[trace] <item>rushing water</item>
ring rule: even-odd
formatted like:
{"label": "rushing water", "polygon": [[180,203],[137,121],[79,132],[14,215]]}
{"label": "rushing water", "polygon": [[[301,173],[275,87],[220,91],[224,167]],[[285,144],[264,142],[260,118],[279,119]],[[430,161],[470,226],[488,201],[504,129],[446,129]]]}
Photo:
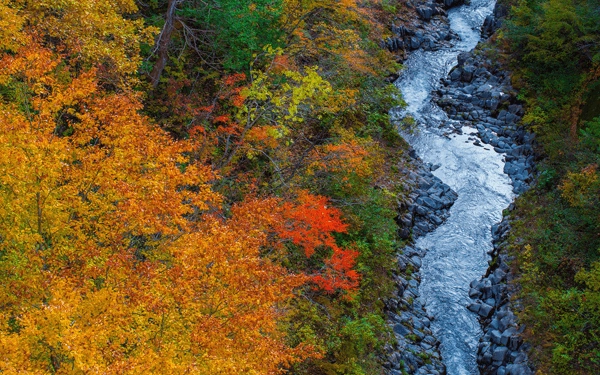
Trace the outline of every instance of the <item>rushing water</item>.
{"label": "rushing water", "polygon": [[[417,246],[428,249],[421,270],[420,296],[429,312],[436,317],[431,327],[441,343],[441,351],[449,375],[464,375],[477,374],[476,351],[481,332],[477,317],[465,308],[469,302],[468,291],[470,281],[480,277],[485,273],[489,257],[486,252],[492,248],[490,226],[501,220],[502,210],[507,207],[513,197],[509,178],[503,172],[503,157],[491,149],[475,146],[467,135],[442,136],[436,129],[440,123],[449,121],[443,111],[431,102],[431,92],[455,64],[457,55],[461,52],[473,49],[479,40],[480,28],[486,15],[492,12],[495,0],[473,0],[471,5],[459,7],[449,12],[451,27],[462,39],[452,47],[433,52],[419,51],[412,54],[405,64],[406,69],[396,83],[408,105],[405,111],[416,119],[421,128],[415,135],[406,135],[407,139],[424,161],[442,166],[433,173],[458,193],[458,199],[450,210],[451,216],[444,224],[431,233],[418,239]],[[465,133],[469,133],[468,128],[464,128]]]}

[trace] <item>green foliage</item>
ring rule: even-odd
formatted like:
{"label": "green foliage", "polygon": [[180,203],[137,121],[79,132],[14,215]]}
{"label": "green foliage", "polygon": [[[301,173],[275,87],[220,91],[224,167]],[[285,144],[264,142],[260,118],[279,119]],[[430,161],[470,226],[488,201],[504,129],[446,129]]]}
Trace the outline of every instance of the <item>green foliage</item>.
{"label": "green foliage", "polygon": [[[597,119],[581,123],[578,114],[590,95],[585,93],[593,88],[598,77],[598,63],[595,58],[600,50],[600,13],[597,6],[586,0],[521,0],[513,8],[503,38],[509,42],[515,74],[514,83],[520,87],[519,99],[527,102],[527,112],[523,120],[537,135],[548,157],[541,168],[536,188],[517,200],[518,207],[512,240],[520,271],[521,297],[525,303],[521,318],[529,327],[529,340],[537,344],[536,359],[541,372],[555,374],[582,374],[597,373],[600,369],[598,342],[600,313],[595,294],[586,281],[594,282],[595,274],[589,270],[598,259],[600,217],[597,212],[598,193],[596,165],[598,161],[600,128]],[[579,142],[574,138],[579,133]]]}
{"label": "green foliage", "polygon": [[538,187],[541,189],[549,189],[556,184],[556,180],[557,174],[556,170],[550,167],[541,169],[538,176]]}
{"label": "green foliage", "polygon": [[205,30],[210,36],[202,36],[211,49],[211,53],[216,54],[222,58],[222,65],[226,70],[235,71],[247,71],[254,56],[262,51],[265,45],[280,46],[283,33],[277,24],[282,12],[282,0],[228,0],[220,1],[212,0],[210,1],[185,1],[183,7],[178,11],[178,15],[190,22],[190,26],[199,30]]}
{"label": "green foliage", "polygon": [[582,105],[584,94],[587,88],[597,77],[598,62],[597,57],[600,52],[600,13],[593,1],[583,0],[521,0],[513,7],[503,38],[509,41],[517,78],[515,82],[522,90],[520,97],[526,101],[529,109],[524,119],[525,123],[530,124],[543,141],[543,146],[550,157],[563,157],[563,149],[572,139],[567,134],[573,135],[573,128],[577,119],[572,116],[572,112]]}
{"label": "green foliage", "polygon": [[366,316],[360,319],[347,322],[341,332],[345,335],[348,336],[350,341],[354,343],[355,348],[359,353],[363,354],[372,348],[381,344],[377,339],[379,332],[385,331],[385,321],[381,316],[374,314],[366,314]]}
{"label": "green foliage", "polygon": [[600,154],[600,117],[596,117],[591,121],[586,122],[584,128],[579,131],[582,137],[582,142],[593,151]]}
{"label": "green foliage", "polygon": [[[528,327],[529,340],[546,350],[536,351],[538,364],[542,371],[554,374],[584,374],[595,373],[599,368],[598,356],[600,352],[598,345],[600,311],[598,307],[598,292],[592,288],[598,285],[597,263],[600,254],[597,250],[600,245],[600,239],[597,234],[600,227],[597,211],[591,206],[572,205],[563,197],[566,192],[557,190],[557,178],[553,177],[541,182],[545,185],[529,192],[517,201],[518,207],[516,214],[520,219],[514,223],[511,241],[518,261],[521,276],[519,282],[522,287],[521,295],[525,308],[520,317]],[[585,271],[590,264],[595,264],[591,271]],[[547,169],[547,176],[557,172]],[[598,192],[589,192],[593,196]]]}
{"label": "green foliage", "polygon": [[513,7],[502,38],[508,43],[515,72],[512,82],[520,88],[519,99],[527,103],[527,112],[522,121],[535,131],[547,156],[534,189],[517,200],[516,220],[511,240],[514,254],[518,257],[521,290],[520,294],[524,307],[521,318],[528,327],[529,340],[536,344],[535,359],[541,373],[560,374],[588,374],[600,372],[600,351],[598,346],[600,334],[600,315],[597,285],[600,238],[600,216],[597,211],[599,192],[597,168],[600,149],[600,122],[598,118],[579,116],[593,113],[594,103],[585,104],[596,99],[593,94],[599,77],[600,27],[600,11],[595,0],[519,0]]}
{"label": "green foliage", "polygon": [[[581,371],[588,373],[594,373],[600,367],[600,333],[597,328],[600,323],[600,312],[598,308],[599,297],[597,291],[587,289],[581,290],[577,289],[557,290],[550,290],[542,301],[541,308],[545,310],[547,318],[551,319],[552,323],[549,327],[551,331],[565,333],[557,339],[557,343],[553,346],[551,359],[554,373],[571,373],[574,365]],[[589,277],[587,273],[581,273],[577,276],[586,275],[579,278]],[[597,274],[595,279],[590,282],[597,282]]]}

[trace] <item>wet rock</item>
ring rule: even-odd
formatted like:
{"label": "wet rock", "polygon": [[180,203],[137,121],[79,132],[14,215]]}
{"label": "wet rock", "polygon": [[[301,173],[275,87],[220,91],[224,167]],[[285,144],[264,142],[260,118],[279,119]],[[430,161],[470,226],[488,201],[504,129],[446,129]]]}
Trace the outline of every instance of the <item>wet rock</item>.
{"label": "wet rock", "polygon": [[467,306],[468,310],[474,313],[478,313],[481,308],[481,304],[477,303],[472,303]]}
{"label": "wet rock", "polygon": [[[460,69],[456,69],[452,70],[449,76],[451,80],[452,81],[457,81],[461,78],[462,74],[462,70]],[[443,105],[442,106],[443,108]]]}
{"label": "wet rock", "polygon": [[405,336],[411,333],[411,331],[403,325],[401,324],[395,324],[393,328],[394,333],[399,334],[397,335]]}
{"label": "wet rock", "polygon": [[500,331],[496,330],[492,330],[490,336],[491,342],[492,342],[497,345],[501,343],[502,335],[502,334]]}
{"label": "wet rock", "polygon": [[510,364],[506,366],[507,371],[506,374],[509,375],[531,375],[534,373],[533,372],[528,366],[520,364]]}
{"label": "wet rock", "polygon": [[421,6],[417,7],[417,12],[418,14],[423,20],[428,21],[432,18],[435,13],[435,8],[432,9],[431,7],[427,6]]}
{"label": "wet rock", "polygon": [[[509,77],[490,61],[484,60],[483,54],[462,53],[458,58],[458,64],[442,82],[444,86],[438,90],[434,99],[447,113],[450,118],[469,121],[476,128],[475,139],[469,139],[476,145],[489,144],[495,151],[505,155],[504,171],[511,178],[514,193],[519,194],[528,189],[535,167],[534,147],[535,137],[518,125],[524,113],[523,106],[519,104],[514,96]],[[522,343],[521,333],[524,328],[520,326],[511,310],[511,288],[505,283],[512,278],[505,250],[502,244],[509,234],[510,226],[508,221],[504,221],[492,227],[493,248],[489,252],[495,259],[486,276],[480,280],[475,280],[470,284],[469,295],[474,301],[466,307],[479,316],[483,326],[484,334],[479,345],[477,357],[481,375],[513,374],[513,373],[533,374],[528,364],[527,346]],[[489,17],[487,24],[496,22]]]}
{"label": "wet rock", "polygon": [[444,5],[446,9],[447,9],[464,4],[466,2],[463,0],[443,0]]}

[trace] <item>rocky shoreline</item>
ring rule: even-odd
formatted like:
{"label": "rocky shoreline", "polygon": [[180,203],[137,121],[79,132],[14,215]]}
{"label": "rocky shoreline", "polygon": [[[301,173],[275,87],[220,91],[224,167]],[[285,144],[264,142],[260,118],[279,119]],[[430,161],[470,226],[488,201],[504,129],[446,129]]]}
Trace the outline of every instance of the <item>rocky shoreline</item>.
{"label": "rocky shoreline", "polygon": [[453,41],[458,38],[457,34],[452,31],[449,24],[446,11],[453,7],[464,4],[464,0],[445,0],[441,1],[423,0],[409,1],[404,5],[409,9],[408,16],[404,17],[397,17],[396,22],[390,26],[393,36],[381,41],[381,47],[397,54],[396,58],[398,62],[404,62],[411,52],[421,49],[428,51],[437,50],[443,47],[450,47]]}
{"label": "rocky shoreline", "polygon": [[[440,343],[429,328],[434,317],[428,314],[419,298],[419,292],[421,260],[427,251],[410,244],[404,247],[397,257],[398,267],[394,276],[397,288],[392,297],[386,302],[387,322],[394,334],[395,345],[386,347],[387,358],[384,362],[385,373],[391,375],[411,374],[424,375],[442,375],[447,373],[439,350]],[[433,230],[449,217],[449,209],[457,198],[457,193],[430,172],[437,167],[426,164],[412,151],[408,153],[412,158],[410,168],[399,167],[404,177],[404,189],[411,192],[406,199],[398,204],[400,235],[403,239],[414,239]]]}
{"label": "rocky shoreline", "polygon": [[524,113],[523,108],[517,101],[515,92],[510,83],[510,77],[499,64],[485,57],[487,49],[483,48],[475,52],[462,53],[458,57],[458,64],[442,82],[442,87],[435,92],[433,100],[447,113],[449,118],[457,121],[453,123],[453,131],[461,133],[465,125],[473,128],[470,134],[478,138],[473,140],[475,145],[484,147],[484,143],[494,148],[496,152],[504,154],[506,163],[503,171],[512,179],[514,194],[520,194],[526,191],[532,179],[532,173],[535,167],[534,142],[535,136],[524,129],[519,123]]}
{"label": "rocky shoreline", "polygon": [[[510,83],[510,76],[500,64],[487,57],[490,48],[481,43],[476,50],[458,55],[458,64],[441,82],[441,86],[434,94],[433,100],[455,121],[441,125],[447,127],[448,133],[468,131],[474,145],[493,148],[497,152],[505,155],[504,172],[511,178],[514,193],[518,195],[527,190],[535,170],[534,135],[518,125],[524,112]],[[477,361],[482,375],[527,375],[534,374],[527,355],[529,345],[523,343],[520,335],[525,329],[518,322],[512,310],[516,302],[510,299],[515,287],[509,283],[514,277],[510,271],[506,240],[510,226],[507,216],[501,223],[492,227],[493,247],[489,270],[481,279],[471,282],[469,295],[475,301],[466,308],[479,315],[484,334],[478,346]],[[385,374],[445,374],[446,370],[441,360],[438,340],[433,336],[429,327],[433,317],[428,315],[419,299],[418,290],[420,279],[419,271],[425,250],[408,245],[398,257],[397,292],[387,303],[388,323],[393,330],[397,345],[385,348],[388,355],[384,364]],[[431,231],[444,222],[448,215],[448,210],[456,199],[456,193],[430,173],[435,166],[426,165],[412,153],[414,170],[403,170],[407,179],[405,188],[412,192],[406,201],[399,204],[399,222],[401,239],[414,239]],[[445,10],[461,3],[448,0],[442,3],[426,1],[418,5],[408,3],[417,10],[420,19],[391,28],[396,36],[383,41],[382,45],[391,51],[399,53],[398,60],[403,61],[409,52],[419,49],[434,50],[449,44],[456,36],[449,28]],[[496,4],[493,15],[487,17],[482,28],[482,38],[490,37],[501,25],[502,19],[507,14],[505,5]]]}
{"label": "rocky shoreline", "polygon": [[476,301],[468,306],[468,309],[479,315],[484,333],[479,343],[477,357],[479,367],[481,375],[530,375],[534,373],[528,359],[529,344],[524,343],[520,335],[525,329],[525,325],[520,325],[513,312],[514,306],[519,301],[514,301],[510,298],[515,291],[515,285],[509,283],[515,278],[508,264],[513,260],[507,253],[507,239],[510,228],[510,219],[506,216],[501,223],[493,226],[492,231],[494,248],[489,254],[494,257],[486,275],[479,280],[473,280],[470,285],[469,295]]}
{"label": "rocky shoreline", "polygon": [[[387,322],[394,334],[394,344],[385,347],[386,356],[383,360],[384,374],[389,375],[442,375],[446,374],[446,368],[442,361],[438,340],[429,328],[434,317],[427,313],[419,297],[421,259],[425,256],[426,250],[414,246],[414,240],[438,227],[449,217],[449,209],[457,198],[457,193],[430,172],[438,167],[424,163],[416,154],[415,150],[409,150],[408,168],[399,166],[404,178],[404,190],[411,192],[405,200],[398,203],[398,221],[400,238],[410,241],[397,256],[398,267],[394,276],[396,288],[393,295],[386,303]],[[382,47],[397,54],[396,58],[400,62],[404,61],[410,52],[421,49],[428,50],[435,50],[444,46],[448,47],[458,37],[450,28],[446,12],[450,7],[463,4],[463,0],[436,2],[428,1],[418,4],[408,1],[406,6],[416,11],[418,18],[402,19],[397,20],[400,25],[392,25],[391,29],[395,36],[382,41]],[[397,75],[389,78],[390,82],[397,79]]]}
{"label": "rocky shoreline", "polygon": [[[507,73],[484,56],[486,51],[482,49],[477,53],[470,52],[459,56],[459,64],[443,82],[444,87],[438,90],[437,103],[446,110],[450,118],[461,121],[463,125],[473,126],[473,131],[469,134],[478,137],[474,141],[475,145],[484,147],[489,144],[496,152],[504,154],[506,162],[504,171],[512,180],[514,194],[522,194],[529,186],[535,169],[534,134],[528,132],[519,125],[523,111],[522,105],[518,104]],[[485,276],[478,280],[471,281],[469,296],[475,300],[467,309],[479,315],[484,333],[478,347],[477,359],[481,375],[528,375],[533,373],[529,363],[527,353],[529,346],[523,343],[520,336],[525,327],[519,324],[513,312],[513,302],[510,297],[514,291],[510,281],[515,278],[510,271],[509,263],[513,260],[508,256],[506,239],[511,226],[506,216],[502,223],[492,226],[493,250],[489,253],[493,258]],[[464,130],[458,127],[457,132]]]}

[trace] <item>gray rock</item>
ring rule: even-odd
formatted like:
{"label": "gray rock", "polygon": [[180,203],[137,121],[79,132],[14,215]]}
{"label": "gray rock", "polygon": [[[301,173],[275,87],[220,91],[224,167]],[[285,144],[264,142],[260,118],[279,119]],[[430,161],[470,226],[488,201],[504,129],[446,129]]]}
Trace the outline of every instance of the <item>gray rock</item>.
{"label": "gray rock", "polygon": [[426,197],[418,197],[417,202],[421,204],[434,210],[438,210],[444,206],[444,203],[439,199],[434,197],[430,197],[424,196]]}
{"label": "gray rock", "polygon": [[511,315],[505,316],[501,318],[499,324],[499,328],[501,331],[505,331],[506,329],[514,324],[514,317],[511,313]]}
{"label": "gray rock", "polygon": [[467,83],[472,81],[474,76],[475,69],[473,66],[469,66],[467,65],[462,68],[462,73],[460,79],[463,82],[467,82]]}
{"label": "gray rock", "polygon": [[410,40],[410,48],[413,50],[415,50],[419,48],[421,44],[421,40],[420,40],[416,37],[411,37]]}
{"label": "gray rock", "polygon": [[516,329],[514,327],[510,327],[502,333],[501,340],[501,344],[505,346],[508,346],[509,339],[516,333]]}
{"label": "gray rock", "polygon": [[520,364],[510,364],[508,365],[507,366],[507,375],[531,375],[534,373],[526,365]]}
{"label": "gray rock", "polygon": [[492,342],[496,344],[500,344],[501,342],[502,335],[500,331],[496,330],[492,330],[491,333],[490,337]]}
{"label": "gray rock", "polygon": [[514,335],[515,336],[511,336],[508,341],[508,345],[507,345],[510,350],[514,351],[518,350],[520,346],[522,341],[521,337]]}
{"label": "gray rock", "polygon": [[396,324],[395,326],[394,324],[393,330],[395,333],[401,336],[405,336],[411,333],[411,331],[403,325],[401,324]]}
{"label": "gray rock", "polygon": [[443,220],[437,216],[433,215],[431,215],[427,218],[435,225],[438,226],[443,223]]}
{"label": "gray rock", "polygon": [[507,352],[508,354],[508,348],[504,347],[497,347],[493,352],[492,356],[492,360],[495,361],[500,361],[498,362],[504,361],[504,357],[505,359]]}
{"label": "gray rock", "polygon": [[478,290],[473,288],[470,288],[469,293],[469,297],[473,299],[476,298],[478,298],[481,294],[482,293]]}
{"label": "gray rock", "polygon": [[417,8],[417,12],[418,14],[423,20],[428,21],[432,18],[434,14],[434,10],[428,7],[422,6],[418,7]]}
{"label": "gray rock", "polygon": [[418,215],[422,216],[426,216],[429,212],[429,210],[428,209],[424,207],[419,205],[415,205],[415,213]]}
{"label": "gray rock", "polygon": [[484,353],[479,361],[481,363],[488,365],[492,363],[492,354],[489,352],[485,352],[487,353]]}
{"label": "gray rock", "polygon": [[467,307],[468,310],[474,313],[478,313],[481,308],[481,304],[477,303],[471,303],[473,304],[469,304]]}
{"label": "gray rock", "polygon": [[460,78],[462,74],[462,70],[459,68],[455,68],[457,69],[452,70],[449,76],[452,81],[458,81]]}
{"label": "gray rock", "polygon": [[482,303],[480,308],[478,312],[477,313],[482,317],[487,318],[490,314],[494,307],[485,303]]}
{"label": "gray rock", "polygon": [[489,328],[493,329],[494,330],[498,330],[498,326],[499,322],[497,318],[493,318],[489,324]]}

